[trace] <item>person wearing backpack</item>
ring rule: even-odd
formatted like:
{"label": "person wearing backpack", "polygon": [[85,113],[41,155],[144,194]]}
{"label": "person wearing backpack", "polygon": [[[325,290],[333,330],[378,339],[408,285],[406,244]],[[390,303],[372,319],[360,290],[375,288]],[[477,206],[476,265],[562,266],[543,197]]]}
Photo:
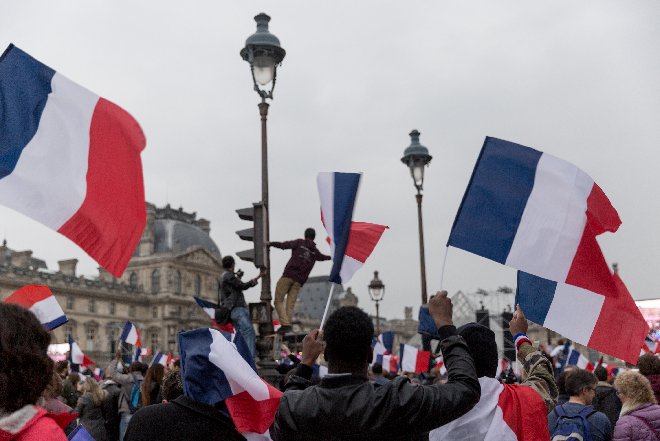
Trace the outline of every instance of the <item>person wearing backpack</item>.
{"label": "person wearing backpack", "polygon": [[106,369],[106,374],[121,387],[118,412],[120,416],[119,435],[119,441],[123,441],[129,421],[138,409],[142,407],[141,391],[140,390],[148,366],[140,362],[134,362],[129,366],[128,373],[123,374],[118,372],[118,364],[121,358],[121,351],[117,351],[115,358]]}
{"label": "person wearing backpack", "polygon": [[627,371],[619,374],[615,379],[614,386],[623,404],[620,417],[614,430],[614,441],[660,441],[660,407],[656,402],[651,385],[648,379],[639,373],[632,371]]}
{"label": "person wearing backpack", "polygon": [[618,420],[622,405],[622,404],[613,386],[607,382],[608,374],[606,369],[602,366],[599,366],[593,371],[599,381],[596,388],[596,396],[592,403],[593,408],[603,413],[607,416],[613,428]]}
{"label": "person wearing backpack", "polygon": [[576,369],[566,377],[565,387],[569,398],[568,402],[558,406],[548,414],[548,425],[552,440],[581,441],[612,441],[612,426],[607,416],[603,413],[595,410],[591,405],[596,394],[597,378],[594,374],[582,369]]}

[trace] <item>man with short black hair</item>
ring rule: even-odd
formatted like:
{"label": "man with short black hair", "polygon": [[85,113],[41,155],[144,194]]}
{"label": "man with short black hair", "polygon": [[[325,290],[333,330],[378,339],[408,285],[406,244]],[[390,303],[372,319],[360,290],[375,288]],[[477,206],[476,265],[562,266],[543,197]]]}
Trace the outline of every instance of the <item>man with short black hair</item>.
{"label": "man with short black hair", "polygon": [[268,242],[268,245],[281,249],[292,249],[291,256],[285,267],[282,277],[278,280],[275,290],[274,306],[277,312],[281,326],[278,332],[282,334],[291,331],[291,322],[294,309],[298,294],[301,288],[307,280],[311,271],[317,261],[331,260],[331,257],[323,254],[318,250],[314,241],[315,237],[315,230],[312,228],[307,228],[304,233],[304,238],[300,239],[283,242]]}
{"label": "man with short black hair", "polygon": [[608,377],[608,373],[605,367],[599,366],[594,370],[594,374],[597,378],[599,380],[596,387],[596,396],[592,403],[594,409],[603,413],[608,417],[613,428],[615,426],[620,414],[622,406],[621,401],[617,395],[615,388],[611,384],[607,382]]}
{"label": "man with short black hair", "polygon": [[241,282],[242,273],[235,273],[235,259],[231,256],[224,256],[222,259],[222,265],[225,270],[220,279],[220,290],[218,303],[230,310],[231,320],[241,334],[247,345],[253,358],[255,357],[255,352],[256,336],[245,299],[243,291],[257,285],[259,279],[265,274],[265,270],[260,271],[259,275],[247,282]]}
{"label": "man with short black hair", "polygon": [[[428,439],[428,431],[461,416],[472,408],[479,400],[480,391],[473,360],[463,338],[458,335],[452,321],[452,306],[445,290],[430,298],[429,311],[437,327],[448,376],[447,384],[440,385],[413,385],[407,377],[399,377],[383,386],[374,386],[368,379],[368,366],[372,358],[371,344],[374,331],[372,319],[357,307],[341,307],[329,317],[323,331],[317,330],[311,332],[303,340],[302,361],[287,383],[271,431],[274,440],[407,440]],[[323,351],[330,372],[315,386],[311,386],[312,366]]]}
{"label": "man with short black hair", "polygon": [[[582,369],[576,369],[566,377],[565,386],[566,391],[569,396],[569,401],[562,405],[557,406],[553,411],[548,414],[548,422],[550,433],[554,432],[556,428],[563,418],[572,417],[575,424],[582,426],[580,418],[574,418],[579,414],[583,413],[588,423],[588,427],[583,427],[582,430],[589,430],[591,435],[592,441],[611,441],[613,432],[611,424],[606,415],[593,409],[591,405],[596,393],[597,377],[592,373]],[[562,417],[563,413],[567,416]]]}
{"label": "man with short black hair", "polygon": [[372,382],[379,385],[384,385],[388,383],[389,381],[385,376],[384,378],[382,365],[379,363],[373,363],[371,367],[372,378]]}

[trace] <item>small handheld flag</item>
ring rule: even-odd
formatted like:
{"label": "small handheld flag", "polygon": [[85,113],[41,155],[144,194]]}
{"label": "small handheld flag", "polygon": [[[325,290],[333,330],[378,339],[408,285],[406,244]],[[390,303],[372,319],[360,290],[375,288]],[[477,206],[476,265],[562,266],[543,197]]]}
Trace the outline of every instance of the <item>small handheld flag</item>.
{"label": "small handheld flag", "polygon": [[57,300],[51,291],[47,286],[37,285],[28,285],[16,291],[3,301],[9,303],[17,304],[26,308],[33,312],[45,328],[51,331],[66,323],[68,320]]}
{"label": "small handheld flag", "polygon": [[140,339],[140,335],[137,328],[131,321],[127,321],[124,326],[123,331],[120,337],[120,341],[122,341],[135,346],[140,347],[142,346]]}
{"label": "small handheld flag", "polygon": [[69,358],[71,363],[79,365],[84,366],[94,365],[95,363],[84,354],[76,342],[69,335],[70,353]]}
{"label": "small handheld flag", "polygon": [[430,357],[431,355],[430,351],[422,351],[411,345],[401,344],[400,349],[400,358],[401,370],[409,372],[420,373],[427,372],[429,368]]}

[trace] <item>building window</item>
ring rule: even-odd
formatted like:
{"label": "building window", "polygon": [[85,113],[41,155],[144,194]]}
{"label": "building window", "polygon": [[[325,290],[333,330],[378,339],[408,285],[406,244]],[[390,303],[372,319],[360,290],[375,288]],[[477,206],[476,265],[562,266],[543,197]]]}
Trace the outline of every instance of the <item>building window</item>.
{"label": "building window", "polygon": [[175,273],[174,280],[175,294],[180,295],[182,291],[181,273],[178,269]]}
{"label": "building window", "polygon": [[156,269],[152,272],[151,279],[151,291],[154,295],[160,291],[160,273],[158,269]]}
{"label": "building window", "polygon": [[159,348],[159,332],[157,331],[153,331],[150,336],[151,340],[151,350],[155,355],[155,351]]}
{"label": "building window", "polygon": [[93,351],[95,350],[96,328],[92,326],[87,326],[85,330],[86,336],[86,350],[89,351]]}
{"label": "building window", "polygon": [[128,309],[128,316],[132,318],[134,318],[136,314],[136,307],[132,305],[130,305]]}
{"label": "building window", "polygon": [[115,315],[116,313],[116,304],[113,302],[112,301],[109,305],[109,314],[111,315]]}
{"label": "building window", "polygon": [[130,288],[135,289],[137,289],[138,285],[138,278],[137,273],[133,272],[132,272],[130,276],[129,281]]}
{"label": "building window", "polygon": [[66,299],[66,308],[69,310],[73,310],[74,308],[74,299],[72,296],[68,296]]}
{"label": "building window", "polygon": [[195,278],[195,283],[194,288],[195,296],[198,296],[198,298],[201,294],[201,277],[200,275],[196,275]]}
{"label": "building window", "polygon": [[93,313],[97,312],[96,311],[96,303],[94,299],[90,299],[88,305],[88,312]]}
{"label": "building window", "polygon": [[114,355],[115,351],[116,351],[117,335],[117,330],[113,328],[106,328],[106,332],[108,337],[108,349],[109,353]]}
{"label": "building window", "polygon": [[158,318],[158,309],[155,305],[153,308],[152,306],[152,318]]}
{"label": "building window", "polygon": [[71,338],[75,340],[76,338],[76,323],[72,321],[70,321],[64,325],[64,331],[65,337],[68,342],[68,337],[71,336]]}

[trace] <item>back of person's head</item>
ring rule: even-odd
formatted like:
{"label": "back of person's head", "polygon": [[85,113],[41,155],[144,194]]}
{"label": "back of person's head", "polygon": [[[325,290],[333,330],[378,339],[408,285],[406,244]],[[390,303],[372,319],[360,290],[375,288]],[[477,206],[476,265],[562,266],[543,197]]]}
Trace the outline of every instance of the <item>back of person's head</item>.
{"label": "back of person's head", "polygon": [[68,361],[64,360],[55,363],[55,370],[58,375],[63,379],[67,377],[68,371]]}
{"label": "back of person's head", "polygon": [[88,394],[91,399],[92,399],[94,404],[98,406],[102,404],[107,394],[107,392],[100,387],[96,380],[90,377],[84,377],[81,381],[82,384],[81,391],[84,394]]}
{"label": "back of person's head", "polygon": [[378,375],[382,375],[383,373],[383,369],[381,364],[379,363],[373,363],[371,367],[371,370],[373,374]]}
{"label": "back of person's head", "polygon": [[594,371],[594,375],[597,377],[598,381],[602,381],[606,382],[608,378],[608,373],[605,367],[601,366],[597,366]]}
{"label": "back of person's head", "polygon": [[557,383],[558,393],[560,395],[566,395],[566,390],[565,385],[566,379],[570,374],[572,371],[563,370],[565,371],[562,371],[557,380],[556,385]]}
{"label": "back of person's head", "polygon": [[654,375],[660,374],[660,358],[652,354],[643,354],[638,358],[637,367],[639,369],[639,373],[645,376]]}
{"label": "back of person's head", "polygon": [[345,369],[356,371],[366,368],[370,360],[372,342],[374,330],[371,318],[359,308],[352,306],[344,306],[335,311],[328,319],[323,330],[325,343],[325,358],[330,365],[340,365]]}
{"label": "back of person's head", "polygon": [[54,364],[47,355],[47,349],[50,342],[50,334],[46,331],[33,313],[19,305],[0,303],[0,410],[7,413],[15,411],[29,404],[35,404],[48,384],[52,379]]}
{"label": "back of person's head", "polygon": [[143,405],[158,404],[158,403],[151,402],[151,391],[154,386],[152,385],[155,384],[161,386],[163,382],[164,372],[164,366],[158,363],[155,363],[148,367],[144,380],[141,386],[142,398]]}
{"label": "back of person's head", "polygon": [[130,373],[134,372],[138,372],[142,374],[143,376],[146,374],[148,367],[146,364],[138,361],[133,361],[129,367],[129,371]]}
{"label": "back of person's head", "polygon": [[598,382],[598,380],[594,374],[582,369],[575,369],[566,377],[565,384],[566,393],[571,397],[579,396],[583,390],[593,388]]}
{"label": "back of person's head", "polygon": [[51,380],[46,387],[42,394],[43,398],[47,400],[56,398],[62,394],[63,390],[62,377],[56,372],[54,370],[51,376]]}
{"label": "back of person's head", "polygon": [[222,266],[225,270],[229,270],[234,267],[235,263],[235,261],[233,257],[228,255],[229,256],[224,256],[222,259]]}
{"label": "back of person's head", "polygon": [[314,240],[316,234],[314,229],[312,228],[307,228],[304,233],[304,238]]}
{"label": "back of person's head", "polygon": [[635,405],[639,405],[653,403],[657,403],[649,380],[643,375],[637,372],[631,371],[625,371],[618,374],[614,382],[614,386],[619,393],[624,395],[630,403],[626,402],[626,406]]}
{"label": "back of person's head", "polygon": [[75,387],[80,381],[80,375],[76,372],[72,372],[67,376],[67,380]]}
{"label": "back of person's head", "polygon": [[486,377],[495,378],[497,372],[498,358],[497,345],[494,332],[485,326],[475,323],[468,323],[458,328],[458,334],[464,338],[473,357],[478,378],[479,377]]}
{"label": "back of person's head", "polygon": [[182,382],[179,367],[171,370],[164,376],[162,386],[162,391],[161,391],[163,400],[168,402],[174,400],[183,394],[183,386]]}

